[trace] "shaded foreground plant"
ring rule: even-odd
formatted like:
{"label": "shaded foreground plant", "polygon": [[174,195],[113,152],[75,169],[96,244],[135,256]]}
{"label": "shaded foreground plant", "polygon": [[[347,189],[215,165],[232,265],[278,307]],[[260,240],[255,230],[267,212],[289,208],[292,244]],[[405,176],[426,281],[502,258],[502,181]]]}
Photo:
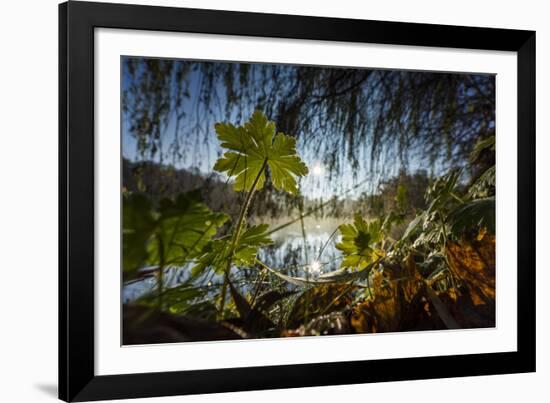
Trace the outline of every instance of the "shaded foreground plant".
{"label": "shaded foreground plant", "polygon": [[[258,250],[272,243],[269,235],[285,225],[270,230],[267,224],[250,225],[247,220],[255,194],[270,179],[276,189],[298,196],[297,178],[307,175],[308,169],[297,154],[293,137],[275,131],[274,124],[257,110],[245,125],[217,124],[215,130],[225,152],[216,162],[214,169],[226,175],[235,192],[245,193],[237,216],[230,223],[227,215],[210,211],[201,201],[197,192],[180,195],[174,200],[164,200],[154,207],[143,195],[131,194],[124,197],[123,228],[124,282],[131,281],[144,273],[144,266],[152,267],[157,279],[157,293],[144,296],[125,308],[125,329],[133,335],[127,342],[150,342],[152,336],[143,330],[150,327],[173,329],[168,341],[211,339],[241,337],[267,337],[396,331],[494,326],[495,277],[494,166],[490,166],[468,187],[460,182],[461,172],[456,169],[430,183],[425,193],[426,208],[419,211],[397,240],[390,236],[393,227],[402,224],[407,202],[407,192],[402,185],[397,186],[396,203],[398,210],[383,216],[365,218],[357,211],[353,223],[339,225],[337,237],[329,237],[342,254],[340,270],[313,276],[290,276],[286,268],[272,268],[258,258]],[[185,279],[179,284],[165,289],[163,277],[165,269],[174,266],[185,273]],[[494,153],[494,139],[484,139],[475,148],[472,160],[487,150]],[[312,212],[300,213],[299,221]],[[150,308],[164,311],[161,317]]]}

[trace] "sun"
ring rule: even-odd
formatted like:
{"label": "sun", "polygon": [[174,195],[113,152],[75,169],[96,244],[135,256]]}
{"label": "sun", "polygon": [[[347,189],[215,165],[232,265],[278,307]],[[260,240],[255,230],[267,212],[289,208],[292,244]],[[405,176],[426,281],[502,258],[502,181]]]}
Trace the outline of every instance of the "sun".
{"label": "sun", "polygon": [[312,174],[315,176],[322,176],[324,173],[324,169],[323,165],[319,163],[315,163],[312,168]]}

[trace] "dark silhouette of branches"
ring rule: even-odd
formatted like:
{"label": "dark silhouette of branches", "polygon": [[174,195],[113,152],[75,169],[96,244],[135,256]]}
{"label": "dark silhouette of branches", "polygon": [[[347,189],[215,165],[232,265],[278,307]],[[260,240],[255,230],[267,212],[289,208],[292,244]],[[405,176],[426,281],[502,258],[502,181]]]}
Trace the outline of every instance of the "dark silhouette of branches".
{"label": "dark silhouette of branches", "polygon": [[382,171],[388,170],[388,160],[395,169],[406,168],[411,164],[430,166],[464,166],[476,141],[494,133],[495,112],[495,81],[493,76],[485,75],[346,68],[334,68],[270,64],[256,64],[136,58],[125,58],[123,68],[125,83],[123,105],[128,131],[137,141],[138,152],[142,158],[161,160],[169,155],[175,163],[185,157],[183,153],[210,144],[213,121],[226,120],[239,123],[255,109],[259,109],[276,122],[277,129],[297,137],[304,153],[318,156],[329,168],[329,172],[337,177],[345,166]]}

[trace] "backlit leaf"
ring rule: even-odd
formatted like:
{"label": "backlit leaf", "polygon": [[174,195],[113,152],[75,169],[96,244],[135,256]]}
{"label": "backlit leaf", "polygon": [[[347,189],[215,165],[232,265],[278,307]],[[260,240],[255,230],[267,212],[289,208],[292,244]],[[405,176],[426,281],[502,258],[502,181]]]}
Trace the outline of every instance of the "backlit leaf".
{"label": "backlit leaf", "polygon": [[379,220],[375,220],[368,223],[362,219],[361,215],[356,215],[353,224],[343,224],[338,227],[342,235],[342,241],[336,245],[336,248],[343,252],[345,256],[340,267],[348,267],[352,268],[363,269],[371,263],[384,255],[384,251],[376,247],[376,244],[383,240],[383,234],[381,228],[381,224]]}
{"label": "backlit leaf", "polygon": [[[268,224],[259,224],[261,225],[251,226],[244,231],[236,242],[232,258],[232,262],[237,266],[244,267],[250,267],[254,265],[255,259],[259,248],[271,244],[272,241],[267,234]],[[197,274],[210,266],[220,273],[226,268],[227,261],[230,257],[230,240],[228,236],[224,238],[212,240],[203,249],[193,269],[193,273]]]}
{"label": "backlit leaf", "polygon": [[235,191],[250,191],[255,181],[256,183],[255,189],[261,189],[265,182],[265,166],[269,168],[274,187],[292,194],[298,193],[295,177],[304,176],[308,173],[307,167],[296,153],[295,138],[282,133],[275,134],[275,124],[271,122],[261,112],[256,111],[245,125],[239,127],[225,123],[217,124],[215,128],[222,147],[230,150],[217,160],[214,169],[219,172],[225,172],[228,176],[235,177],[235,181],[233,187]]}

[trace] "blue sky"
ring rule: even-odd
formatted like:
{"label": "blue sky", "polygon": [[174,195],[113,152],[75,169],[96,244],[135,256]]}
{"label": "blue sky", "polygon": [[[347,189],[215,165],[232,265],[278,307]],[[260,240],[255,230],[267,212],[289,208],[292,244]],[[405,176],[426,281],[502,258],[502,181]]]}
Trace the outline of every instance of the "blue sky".
{"label": "blue sky", "polygon": [[[191,71],[187,76],[189,93],[189,97],[184,99],[179,109],[188,115],[183,119],[178,120],[175,113],[171,114],[166,124],[162,128],[164,163],[172,164],[176,167],[197,170],[205,175],[211,175],[214,163],[223,151],[220,147],[214,129],[214,123],[228,120],[234,124],[242,124],[254,109],[254,105],[242,105],[243,117],[239,122],[236,111],[230,112],[229,120],[223,108],[227,94],[222,80],[216,80],[214,90],[220,97],[220,102],[210,105],[210,119],[197,125],[196,112],[206,107],[199,100],[199,89],[203,74],[199,71]],[[347,195],[352,197],[360,195],[363,191],[374,192],[379,181],[398,173],[401,166],[400,162],[394,158],[386,158],[382,155],[380,164],[385,172],[375,170],[366,162],[354,170],[350,165],[344,166],[336,177],[330,173],[320,157],[309,147],[302,143],[303,136],[298,136],[297,147],[298,153],[310,169],[310,175],[300,180],[301,193],[310,198],[321,198],[326,199],[343,192],[361,182],[363,185]],[[124,114],[122,128],[122,152],[124,157],[134,161],[142,158],[137,151],[137,143],[130,131],[131,122],[128,116]],[[441,173],[446,169],[443,160],[429,167],[417,156],[410,154],[409,158],[408,171],[413,172],[419,169]],[[180,148],[182,158],[173,159],[170,155],[169,145],[173,140],[177,131],[182,141]],[[361,161],[368,161],[371,150],[367,140],[357,145]],[[136,82],[124,67],[122,85],[124,90]],[[342,135],[336,132],[326,135]],[[197,64],[210,62],[192,62]]]}

